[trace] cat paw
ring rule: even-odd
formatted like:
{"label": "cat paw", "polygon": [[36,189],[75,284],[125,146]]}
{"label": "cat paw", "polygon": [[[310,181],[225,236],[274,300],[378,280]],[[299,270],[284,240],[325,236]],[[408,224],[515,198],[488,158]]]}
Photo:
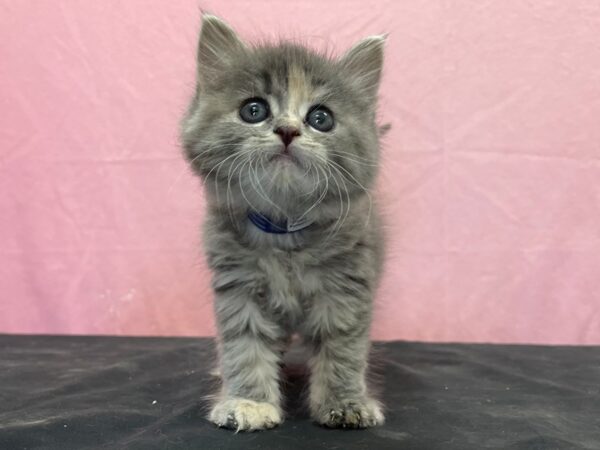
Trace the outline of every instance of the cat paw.
{"label": "cat paw", "polygon": [[238,431],[252,431],[272,428],[278,425],[283,421],[280,409],[275,405],[268,403],[239,398],[230,398],[219,401],[213,408],[209,416],[209,420],[220,427],[231,429]]}
{"label": "cat paw", "polygon": [[367,400],[365,401],[349,401],[322,407],[315,416],[317,422],[322,425],[329,428],[365,428],[384,424],[384,416],[379,403],[374,400]]}

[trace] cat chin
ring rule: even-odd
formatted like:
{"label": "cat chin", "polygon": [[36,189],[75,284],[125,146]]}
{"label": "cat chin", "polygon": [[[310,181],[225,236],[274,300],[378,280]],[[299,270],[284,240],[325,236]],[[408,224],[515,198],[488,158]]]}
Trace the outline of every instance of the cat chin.
{"label": "cat chin", "polygon": [[289,188],[293,189],[306,184],[311,190],[314,184],[309,184],[309,180],[307,180],[307,170],[296,157],[292,156],[278,154],[272,157],[261,172],[260,177],[264,177],[268,182],[264,184],[270,188],[280,189]]}
{"label": "cat chin", "polygon": [[305,176],[305,171],[301,168],[297,169],[289,168],[279,171],[259,186],[249,180],[243,183],[244,189],[243,196],[240,192],[240,197],[262,212],[266,213],[270,212],[270,208],[275,206],[273,213],[283,210],[290,210],[290,214],[296,204],[301,210],[306,208],[305,204],[317,199],[311,199],[311,194],[316,195],[321,189],[315,190],[314,181]]}
{"label": "cat chin", "polygon": [[269,187],[269,191],[285,193],[289,198],[290,201],[295,197],[306,195],[312,191],[315,191],[314,180],[310,179],[306,176],[306,171],[302,168],[297,166],[292,163],[287,162],[281,164],[286,166],[279,169],[279,172],[272,177],[273,181]]}
{"label": "cat chin", "polygon": [[270,163],[278,167],[286,168],[290,166],[299,167],[300,163],[298,159],[294,156],[288,153],[279,153],[274,155],[270,159]]}

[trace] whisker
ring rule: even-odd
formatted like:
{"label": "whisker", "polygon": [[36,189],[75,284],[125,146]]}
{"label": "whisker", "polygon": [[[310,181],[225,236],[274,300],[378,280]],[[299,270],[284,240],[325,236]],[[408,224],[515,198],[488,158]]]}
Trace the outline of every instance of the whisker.
{"label": "whisker", "polygon": [[[329,151],[328,153],[332,155],[341,157],[346,160],[357,164],[367,166],[375,167],[379,164],[371,161],[373,160],[368,160],[365,158],[363,162],[354,158],[358,158],[354,155],[341,153],[337,151]],[[370,162],[365,162],[365,161],[369,161]]]}
{"label": "whisker", "polygon": [[331,230],[329,234],[323,242],[327,242],[339,231],[338,226],[340,222],[342,216],[343,210],[343,201],[342,192],[339,184],[336,178],[332,175],[331,171],[331,167],[328,165],[327,167],[329,171],[330,175],[332,179],[336,185],[339,195],[340,207],[340,211],[338,217]]}
{"label": "whisker", "polygon": [[234,158],[230,166],[230,171],[228,171],[228,182],[227,201],[229,197],[229,176],[231,169],[235,164],[238,158],[244,155],[250,151],[248,150],[242,152],[237,154],[233,154],[226,158],[218,164],[211,169],[205,178],[205,182],[209,180],[210,175],[215,168],[217,168],[217,171],[215,175],[214,181],[216,200],[218,204],[220,202],[219,197],[218,181],[220,172],[225,162],[232,158]]}
{"label": "whisker", "polygon": [[331,167],[337,167],[337,170],[343,178],[350,182],[351,181],[338,170],[340,169],[344,171],[344,172],[354,180],[354,184],[362,189],[367,197],[369,204],[369,208],[367,216],[367,219],[365,223],[365,228],[369,224],[372,211],[372,197],[368,189],[363,186],[351,173],[341,166],[333,161],[329,161],[333,166]]}
{"label": "whisker", "polygon": [[259,209],[254,206],[250,201],[246,195],[242,181],[241,176],[244,168],[247,163],[248,165],[250,160],[248,158],[242,165],[238,173],[238,181],[241,193],[246,202],[253,210],[258,211]]}
{"label": "whisker", "polygon": [[[171,195],[172,191],[181,179],[184,174],[193,164],[196,161],[202,157],[208,152],[220,147],[218,147],[212,146],[204,150],[197,155],[188,162],[185,167],[181,169],[173,182],[169,187],[167,191],[167,195]],[[225,147],[225,145],[221,146],[221,147]]]}
{"label": "whisker", "polygon": [[[269,198],[266,192],[258,179],[258,175],[256,171],[256,166],[253,171],[253,165],[251,160],[248,168],[249,178],[250,182],[255,192],[263,199],[277,210],[283,215],[286,213],[276,204]],[[257,179],[256,180],[256,184],[254,183],[253,178]]]}
{"label": "whisker", "polygon": [[[320,195],[318,199],[296,220],[300,221],[306,216],[316,207],[320,204],[326,195],[328,190],[328,180],[325,173],[324,172],[325,177],[324,177],[326,184],[326,185],[323,191]],[[317,166],[317,176],[319,173],[319,169]],[[318,183],[316,185],[318,188]]]}
{"label": "whisker", "polygon": [[[339,226],[338,231],[340,230],[347,219],[349,215],[351,207],[351,201],[349,192],[347,188],[346,181],[345,183],[344,178],[343,178],[339,181],[342,181],[346,195],[347,201],[347,206],[345,215]],[[339,172],[335,167],[333,167],[335,170]]]}
{"label": "whisker", "polygon": [[[235,164],[238,159],[241,159],[250,152],[244,152],[235,157],[229,169],[227,179],[226,204],[228,212],[232,225],[237,229],[237,224],[234,217],[233,210],[233,198],[231,192],[231,184],[232,176],[235,172],[239,168],[244,161],[241,162],[236,165]],[[216,185],[218,178],[218,173],[214,180]],[[218,201],[218,193],[217,196],[217,203]]]}

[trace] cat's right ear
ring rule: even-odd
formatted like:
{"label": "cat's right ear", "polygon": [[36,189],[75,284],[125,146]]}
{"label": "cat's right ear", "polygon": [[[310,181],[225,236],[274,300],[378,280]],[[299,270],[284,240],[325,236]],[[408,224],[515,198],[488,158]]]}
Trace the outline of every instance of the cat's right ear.
{"label": "cat's right ear", "polygon": [[246,51],[246,46],[231,27],[223,21],[215,16],[207,14],[204,14],[202,18],[202,25],[197,54],[198,72],[198,81],[201,87],[209,85],[214,78],[219,76],[240,53]]}

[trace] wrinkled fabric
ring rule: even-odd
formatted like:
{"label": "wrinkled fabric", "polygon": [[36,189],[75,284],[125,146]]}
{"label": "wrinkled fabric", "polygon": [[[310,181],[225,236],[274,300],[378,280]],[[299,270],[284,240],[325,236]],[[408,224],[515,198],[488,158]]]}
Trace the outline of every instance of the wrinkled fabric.
{"label": "wrinkled fabric", "polygon": [[[378,339],[576,344],[600,344],[600,126],[600,2],[586,0],[498,1],[451,0],[289,1],[205,0],[200,7],[226,19],[247,39],[288,37],[338,54],[363,35],[388,33],[379,118],[393,127],[384,139],[378,197],[386,220],[388,262],[377,302],[373,334]],[[185,166],[178,144],[178,122],[194,89],[194,57],[201,16],[198,1],[127,0],[79,1],[72,0],[0,1],[0,289],[0,331],[18,333],[174,335],[210,335],[214,333],[209,275],[201,254],[198,228],[202,221],[204,204],[200,186]]]}
{"label": "wrinkled fabric", "polygon": [[356,449],[533,450],[599,449],[600,443],[600,347],[509,346],[394,342],[376,344],[374,352],[374,376],[386,406],[386,425],[368,430],[328,430],[312,424],[301,401],[306,390],[306,373],[297,354],[290,355],[284,370],[287,418],[283,425],[270,431],[238,434],[217,428],[205,419],[208,406],[206,398],[217,386],[217,379],[210,373],[213,366],[213,341],[209,339],[15,336],[0,336],[0,448],[5,449],[167,449]]}

